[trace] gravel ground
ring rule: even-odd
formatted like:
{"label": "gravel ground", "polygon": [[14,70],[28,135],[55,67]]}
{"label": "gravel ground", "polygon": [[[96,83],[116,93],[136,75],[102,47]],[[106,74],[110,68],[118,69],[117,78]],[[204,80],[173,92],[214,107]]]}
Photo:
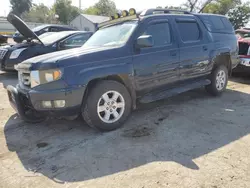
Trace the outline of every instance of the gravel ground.
{"label": "gravel ground", "polygon": [[141,188],[164,187],[177,188],[181,187],[218,188],[224,187],[229,188],[250,187],[250,145],[250,110],[249,106],[250,100],[250,78],[234,78],[230,81],[227,92],[220,97],[216,98],[210,96],[202,89],[195,90],[184,94],[154,103],[139,106],[138,110],[134,111],[122,129],[107,133],[101,133],[87,127],[81,120],[69,121],[51,119],[43,123],[37,124],[26,124],[20,120],[10,106],[8,102],[5,88],[9,84],[16,85],[16,74],[0,73],[0,187],[8,188],[17,187],[67,187],[71,188],[80,187],[123,188],[135,187]]}

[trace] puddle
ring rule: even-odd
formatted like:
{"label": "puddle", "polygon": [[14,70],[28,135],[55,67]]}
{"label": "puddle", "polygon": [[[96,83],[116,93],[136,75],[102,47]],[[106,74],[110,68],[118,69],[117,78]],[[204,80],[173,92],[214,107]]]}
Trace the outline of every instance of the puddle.
{"label": "puddle", "polygon": [[125,130],[123,134],[122,135],[122,136],[127,137],[140,137],[149,136],[151,131],[152,130],[146,127],[141,127],[143,128],[138,128],[127,130]]}
{"label": "puddle", "polygon": [[38,143],[37,146],[39,148],[43,148],[48,146],[48,143],[42,142],[40,143]]}

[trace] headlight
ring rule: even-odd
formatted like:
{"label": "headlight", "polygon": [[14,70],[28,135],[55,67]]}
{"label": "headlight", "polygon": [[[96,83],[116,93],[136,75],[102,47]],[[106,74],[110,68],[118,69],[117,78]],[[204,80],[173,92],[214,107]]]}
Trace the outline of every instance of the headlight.
{"label": "headlight", "polygon": [[9,58],[10,59],[14,59],[18,58],[21,53],[22,52],[28,48],[22,48],[20,49],[14,50],[11,54]]}
{"label": "headlight", "polygon": [[30,77],[31,81],[31,88],[32,88],[39,85],[48,83],[54,81],[59,80],[62,76],[62,70],[56,69],[52,69],[54,70],[49,70],[35,71],[31,71]]}

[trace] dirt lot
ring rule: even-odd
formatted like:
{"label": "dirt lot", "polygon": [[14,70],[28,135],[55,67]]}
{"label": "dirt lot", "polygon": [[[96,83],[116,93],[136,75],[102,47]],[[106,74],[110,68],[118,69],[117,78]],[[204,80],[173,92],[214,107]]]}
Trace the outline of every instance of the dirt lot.
{"label": "dirt lot", "polygon": [[82,187],[120,188],[137,187],[141,188],[164,187],[176,188],[181,187],[203,188],[207,187],[216,188],[224,187],[229,188],[250,187],[250,144],[250,78],[235,78],[231,80],[227,91],[222,97],[216,98],[211,97],[202,89],[193,91],[162,101],[141,106],[138,110],[134,112],[123,128],[109,133],[99,133],[89,128],[80,121],[49,120],[40,124],[26,124],[19,119],[8,103],[5,88],[7,84],[16,84],[16,75],[0,73],[0,187],[8,188],[17,187],[67,187],[71,188]]}

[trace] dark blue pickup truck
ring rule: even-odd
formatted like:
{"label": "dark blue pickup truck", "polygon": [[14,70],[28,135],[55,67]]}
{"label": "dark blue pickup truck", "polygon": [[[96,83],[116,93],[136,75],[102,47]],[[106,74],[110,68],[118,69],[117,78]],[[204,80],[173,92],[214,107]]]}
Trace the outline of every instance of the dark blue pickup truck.
{"label": "dark blue pickup truck", "polygon": [[206,14],[196,14],[184,11],[160,9],[148,9],[138,14],[132,9],[128,11],[123,11],[121,15],[117,14],[108,21],[99,25],[99,29],[81,48],[56,52],[31,58],[23,62],[16,67],[19,75],[19,83],[16,87],[8,86],[7,90],[10,102],[22,119],[28,122],[36,122],[44,120],[49,116],[76,116],[80,114],[89,125],[103,131],[113,130],[121,126],[128,117],[131,111],[136,108],[136,102],[147,103],[175,95],[186,91],[204,86],[209,93],[216,96],[225,91],[228,81],[228,77],[238,62],[237,53],[237,40],[232,25],[225,16]]}

